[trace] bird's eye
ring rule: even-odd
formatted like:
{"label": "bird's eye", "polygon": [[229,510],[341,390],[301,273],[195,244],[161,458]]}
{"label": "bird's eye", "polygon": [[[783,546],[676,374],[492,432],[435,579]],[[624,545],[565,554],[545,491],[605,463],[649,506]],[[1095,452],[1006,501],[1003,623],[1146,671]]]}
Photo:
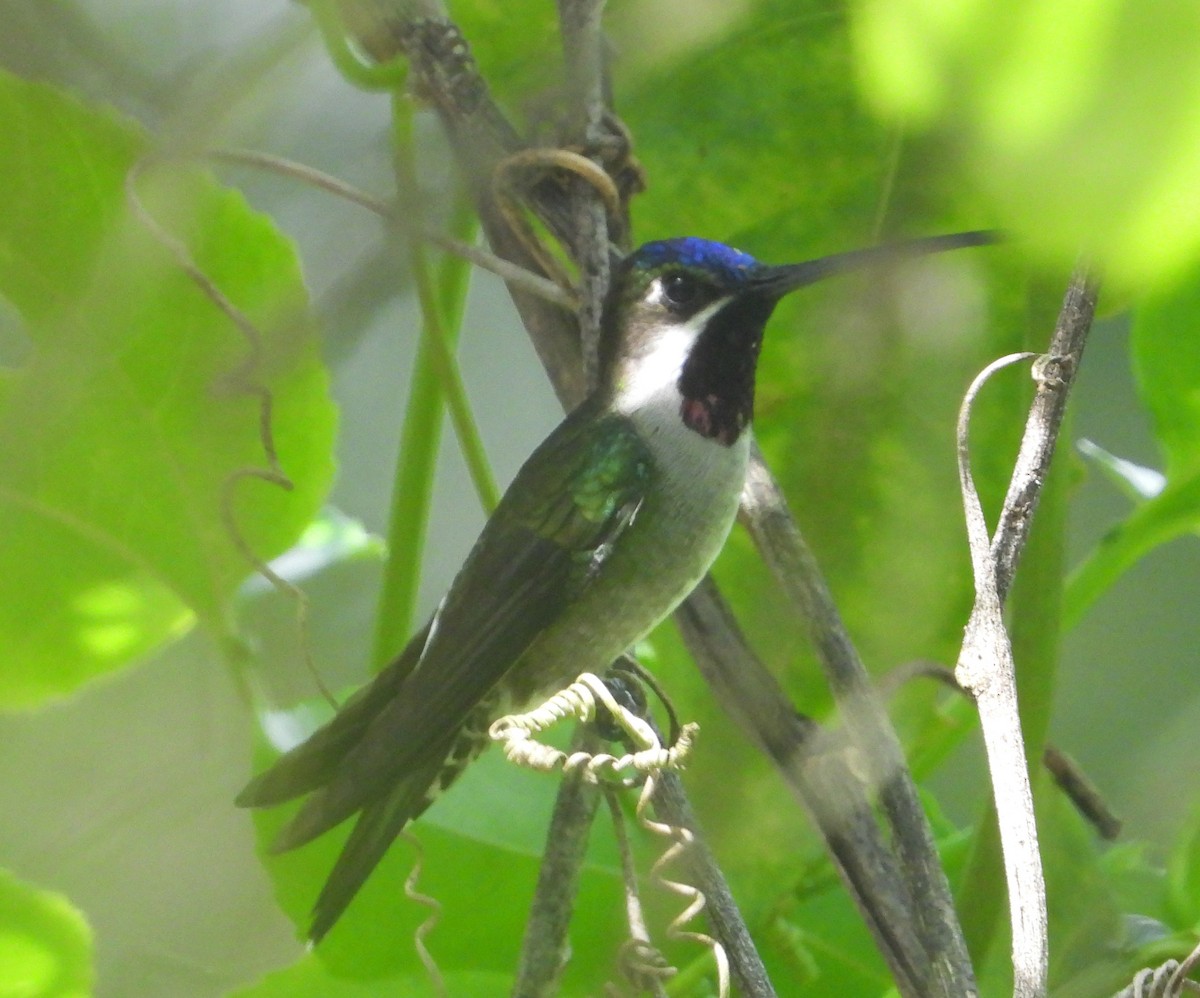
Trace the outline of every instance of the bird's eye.
{"label": "bird's eye", "polygon": [[668,303],[677,307],[685,307],[698,301],[703,292],[703,287],[700,281],[685,273],[666,274],[662,279],[662,291]]}

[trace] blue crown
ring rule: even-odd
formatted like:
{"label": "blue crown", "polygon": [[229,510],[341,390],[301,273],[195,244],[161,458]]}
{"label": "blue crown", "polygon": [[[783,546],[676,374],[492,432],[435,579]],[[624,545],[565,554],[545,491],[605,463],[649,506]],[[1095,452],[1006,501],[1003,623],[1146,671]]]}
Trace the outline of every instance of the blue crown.
{"label": "blue crown", "polygon": [[726,245],[696,237],[684,237],[646,243],[631,255],[629,263],[632,267],[640,269],[655,269],[666,264],[674,264],[705,271],[719,277],[732,284],[739,283],[762,266],[754,257]]}

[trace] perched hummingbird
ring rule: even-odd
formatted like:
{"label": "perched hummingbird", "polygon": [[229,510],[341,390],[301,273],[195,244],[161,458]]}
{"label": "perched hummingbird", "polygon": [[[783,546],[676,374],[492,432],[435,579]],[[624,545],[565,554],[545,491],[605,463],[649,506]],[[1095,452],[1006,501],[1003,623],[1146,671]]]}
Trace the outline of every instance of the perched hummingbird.
{"label": "perched hummingbird", "polygon": [[485,747],[491,721],[561,690],[583,671],[600,673],[673,611],[707,572],[726,540],[735,517],[748,461],[757,359],[765,325],[781,296],[828,275],[888,258],[992,241],[986,233],[967,233],[842,254],[794,265],[770,266],[725,245],[692,237],[647,243],[617,266],[603,314],[598,388],[539,445],[515,477],[433,617],[389,666],[347,702],[331,721],[249,783],[236,800],[241,807],[268,807],[309,793],[308,799],[271,846],[276,853],[297,848],[357,813],[355,825],[315,905],[309,937],[316,942],[332,927],[405,824],[419,816]]}

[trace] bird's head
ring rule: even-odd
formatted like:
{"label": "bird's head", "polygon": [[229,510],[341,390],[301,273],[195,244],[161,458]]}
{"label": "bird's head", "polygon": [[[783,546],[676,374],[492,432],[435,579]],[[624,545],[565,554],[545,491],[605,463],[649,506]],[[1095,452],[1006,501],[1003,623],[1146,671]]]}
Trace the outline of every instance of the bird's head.
{"label": "bird's head", "polygon": [[630,411],[649,405],[678,407],[679,416],[693,431],[727,445],[737,440],[752,418],[756,366],[764,327],[777,302],[789,291],[818,279],[810,264],[769,266],[744,253],[719,243],[692,237],[647,243],[628,256],[616,270],[605,310],[601,350],[601,380],[618,408]]}
{"label": "bird's head", "polygon": [[633,411],[650,406],[661,411],[676,410],[686,426],[703,436],[729,446],[739,438],[752,417],[756,366],[765,324],[782,296],[829,276],[904,258],[997,242],[996,232],[974,231],[931,237],[841,253],[793,264],[772,266],[723,244],[693,237],[646,243],[627,257],[615,270],[604,312],[600,349],[600,386],[618,410]]}

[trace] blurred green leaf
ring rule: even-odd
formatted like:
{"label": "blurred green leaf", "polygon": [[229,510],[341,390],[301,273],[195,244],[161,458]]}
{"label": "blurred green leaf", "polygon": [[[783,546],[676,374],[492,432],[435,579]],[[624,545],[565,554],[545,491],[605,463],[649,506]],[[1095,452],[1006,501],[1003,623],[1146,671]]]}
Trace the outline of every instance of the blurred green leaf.
{"label": "blurred green leaf", "polygon": [[1120,575],[1157,546],[1200,528],[1200,318],[1200,273],[1195,273],[1171,292],[1154,297],[1138,307],[1134,314],[1131,344],[1133,366],[1139,394],[1152,415],[1154,432],[1163,453],[1165,484],[1157,494],[1140,502],[1126,519],[1111,530],[1093,552],[1074,570],[1065,595],[1067,625],[1074,624]]}
{"label": "blurred green leaf", "polygon": [[[638,240],[693,234],[731,242],[767,260],[812,256],[874,241],[886,185],[895,168],[896,138],[862,112],[850,78],[850,54],[843,23],[817,0],[773,0],[709,10],[710,25],[681,47],[662,48],[658,34],[648,32],[636,9],[612,18],[627,64],[619,78],[618,109],[636,139],[636,152],[647,174],[648,191],[632,203]],[[663,17],[660,5],[649,15]]]}
{"label": "blurred green leaf", "polygon": [[90,929],[84,917],[61,895],[38,889],[22,882],[4,870],[0,870],[0,995],[10,998],[85,998],[92,993],[92,943]]}
{"label": "blurred green leaf", "polygon": [[1141,841],[1107,843],[1101,855],[1100,862],[1118,898],[1121,909],[1125,915],[1150,922],[1162,922],[1166,915],[1166,872],[1152,847]]}
{"label": "blurred green leaf", "polygon": [[[20,316],[29,347],[16,366],[0,369],[0,519],[7,542],[0,548],[0,641],[7,650],[0,675],[0,703],[25,707],[71,691],[87,679],[120,667],[186,627],[195,615],[221,631],[227,624],[230,598],[252,568],[222,518],[223,494],[231,489],[233,518],[246,545],[264,560],[288,547],[315,513],[330,481],[334,419],[299,269],[291,246],[268,221],[199,171],[177,166],[151,168],[135,185],[146,209],[255,325],[258,341],[253,343],[192,282],[131,211],[124,186],[130,169],[150,148],[138,127],[105,109],[86,106],[50,87],[0,75],[0,125],[7,138],[0,146],[0,291]],[[262,399],[269,397],[275,448],[292,490],[252,477],[269,466],[259,431]]]}
{"label": "blurred green leaf", "polygon": [[1132,363],[1139,393],[1152,417],[1155,435],[1163,451],[1166,474],[1170,483],[1200,473],[1200,270],[1196,270],[1173,293],[1150,299],[1136,308],[1131,336]]}
{"label": "blurred green leaf", "polygon": [[1037,811],[1039,844],[1045,872],[1051,947],[1055,955],[1051,985],[1070,977],[1107,957],[1122,937],[1121,907],[1112,882],[1102,863],[1102,854],[1094,829],[1081,818],[1067,798],[1043,778],[1044,793],[1039,794]]}
{"label": "blurred green leaf", "polygon": [[[1067,945],[1070,951],[1057,963],[1054,998],[1089,998],[1101,994],[1108,995],[1127,986],[1138,969],[1159,965],[1169,958],[1182,958],[1193,945],[1186,935],[1171,936],[1161,919],[1165,902],[1165,874],[1143,843],[1106,844],[1101,852],[1089,843],[1079,841],[1067,847],[1074,858],[1068,865],[1068,873],[1076,868],[1080,859],[1095,854],[1095,871],[1084,877],[1082,895],[1085,904],[1094,897],[1095,884],[1103,882],[1107,899],[1099,900],[1099,911],[1104,914],[1098,930],[1093,910],[1080,915],[1065,908],[1066,921],[1057,931],[1072,930],[1065,940],[1052,939],[1052,945]],[[1074,886],[1069,882],[1055,888],[1070,899]],[[1119,913],[1119,921],[1111,921],[1114,905]],[[1049,858],[1059,861],[1057,852]]]}
{"label": "blurred green leaf", "polygon": [[1175,281],[1200,252],[1200,204],[1194,181],[1200,162],[1200,8],[1190,0],[1166,0],[1150,4],[1129,0],[1085,0],[1067,5],[1031,0],[860,0],[853,7],[853,24],[862,88],[882,115],[920,129],[933,129],[948,140],[994,207],[996,221],[1046,258],[1067,266],[1081,250],[1100,261],[1113,284],[1142,289]]}
{"label": "blurred green leaf", "polygon": [[455,20],[474,44],[473,53],[490,84],[501,98],[512,102],[509,111],[518,112],[530,94],[551,92],[559,85],[561,66],[557,6],[534,0],[469,0],[452,4]]}
{"label": "blurred green leaf", "polygon": [[1167,886],[1168,910],[1174,928],[1193,933],[1200,933],[1200,808],[1193,813],[1190,821],[1180,832],[1168,863],[1168,881]]}
{"label": "blurred green leaf", "polygon": [[1064,598],[1064,619],[1068,627],[1078,622],[1086,611],[1125,572],[1156,547],[1195,530],[1200,519],[1200,478],[1192,478],[1178,484],[1169,484],[1157,498],[1140,506],[1130,516],[1110,531],[1082,563],[1072,572]]}

